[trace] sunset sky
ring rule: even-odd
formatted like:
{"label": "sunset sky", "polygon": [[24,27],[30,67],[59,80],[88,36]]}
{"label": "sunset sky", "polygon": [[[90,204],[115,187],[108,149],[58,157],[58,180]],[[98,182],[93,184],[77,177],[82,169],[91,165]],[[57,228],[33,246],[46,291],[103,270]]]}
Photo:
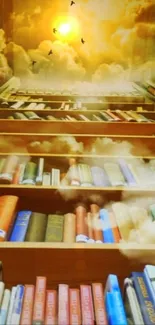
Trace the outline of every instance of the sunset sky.
{"label": "sunset sky", "polygon": [[[74,0],[75,4],[71,6],[69,0],[28,0],[24,1],[18,0],[1,0],[5,5],[3,19],[3,25],[0,31],[0,77],[2,80],[2,74],[10,75],[12,69],[15,75],[19,76],[23,82],[27,81],[44,83],[48,82],[53,83],[60,82],[87,81],[95,83],[105,83],[113,81],[122,80],[155,79],[155,3],[151,0]],[[53,28],[56,28],[57,32],[53,34]],[[80,42],[82,37],[85,43]]]}

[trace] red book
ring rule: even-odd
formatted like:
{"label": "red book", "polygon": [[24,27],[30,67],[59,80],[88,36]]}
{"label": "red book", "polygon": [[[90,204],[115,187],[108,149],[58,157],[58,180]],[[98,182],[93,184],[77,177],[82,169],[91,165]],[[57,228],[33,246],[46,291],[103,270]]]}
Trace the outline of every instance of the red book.
{"label": "red book", "polygon": [[58,295],[58,324],[61,325],[65,325],[69,324],[69,286],[64,284],[59,284]]}
{"label": "red book", "polygon": [[37,277],[36,285],[35,296],[34,302],[33,319],[33,325],[38,324],[36,325],[40,325],[44,324],[45,307],[46,289],[46,277]]}
{"label": "red book", "polygon": [[58,300],[57,295],[57,291],[55,290],[47,290],[46,301],[46,306],[45,321],[45,325],[57,325],[57,298]]}
{"label": "red book", "polygon": [[92,284],[93,296],[94,301],[95,315],[96,325],[108,325],[106,313],[106,311],[104,303],[104,299],[103,288],[101,283],[94,283]]}
{"label": "red book", "polygon": [[80,293],[79,289],[69,289],[69,294],[70,310],[70,325],[81,325],[81,315],[80,298]]}
{"label": "red book", "polygon": [[94,315],[92,305],[92,299],[91,290],[91,286],[87,285],[80,285],[81,299],[82,317],[82,325],[94,325]]}
{"label": "red book", "polygon": [[24,296],[24,298],[22,312],[21,318],[20,325],[30,325],[32,322],[33,307],[34,297],[34,293],[35,287],[32,285],[25,285]]}

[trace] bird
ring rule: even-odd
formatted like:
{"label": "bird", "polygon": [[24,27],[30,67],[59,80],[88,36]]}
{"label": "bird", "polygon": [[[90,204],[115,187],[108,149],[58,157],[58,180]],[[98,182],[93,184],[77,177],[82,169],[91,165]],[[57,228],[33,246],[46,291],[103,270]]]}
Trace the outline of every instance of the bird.
{"label": "bird", "polygon": [[48,55],[52,55],[53,53],[53,51],[51,49],[48,54]]}
{"label": "bird", "polygon": [[57,29],[55,28],[53,28],[53,33],[56,33],[57,31]]}
{"label": "bird", "polygon": [[81,43],[84,44],[85,42],[83,38],[81,38]]}
{"label": "bird", "polygon": [[36,63],[37,63],[34,59],[32,62],[33,67]]}
{"label": "bird", "polygon": [[73,1],[71,1],[70,6],[74,5],[76,3]]}

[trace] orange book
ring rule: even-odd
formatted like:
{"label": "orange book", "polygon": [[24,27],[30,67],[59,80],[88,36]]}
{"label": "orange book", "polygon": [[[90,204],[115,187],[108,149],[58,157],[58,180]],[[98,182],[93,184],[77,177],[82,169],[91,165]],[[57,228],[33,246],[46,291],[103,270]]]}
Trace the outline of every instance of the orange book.
{"label": "orange book", "polygon": [[80,293],[79,289],[69,289],[69,294],[70,310],[70,323],[68,324],[73,325],[81,325],[81,316],[80,299]]}
{"label": "orange book", "polygon": [[104,301],[104,297],[102,284],[100,283],[94,283],[92,284],[93,296],[94,303],[95,315],[96,325],[108,325],[107,319],[105,306]]}
{"label": "orange book", "polygon": [[45,308],[46,289],[46,277],[37,277],[36,284],[35,297],[34,301],[33,318],[33,325],[42,325],[44,324]]}
{"label": "orange book", "polygon": [[61,325],[65,325],[69,324],[69,286],[65,284],[59,284],[58,295],[58,324]]}
{"label": "orange book", "polygon": [[109,215],[111,227],[113,234],[115,242],[115,243],[119,243],[121,239],[121,237],[118,226],[117,225],[117,224],[114,213],[112,212],[110,212]]}
{"label": "orange book", "polygon": [[87,325],[85,324],[94,325],[94,315],[93,311],[92,304],[91,288],[89,285],[80,285],[81,300],[82,316],[82,325]]}
{"label": "orange book", "polygon": [[25,285],[24,295],[24,299],[23,303],[22,312],[21,318],[20,325],[30,325],[32,322],[33,306],[34,297],[34,293],[35,287],[32,285]]}
{"label": "orange book", "polygon": [[8,156],[6,160],[6,162],[2,170],[0,177],[0,181],[4,182],[2,183],[5,184],[11,184],[13,180],[13,177],[17,167],[19,161],[19,157],[15,156]]}
{"label": "orange book", "polygon": [[0,242],[4,241],[6,240],[12,225],[15,218],[15,214],[18,200],[19,198],[16,196],[6,195],[0,197]]}
{"label": "orange book", "polygon": [[79,204],[76,208],[76,238],[76,242],[86,243],[88,240],[88,233],[87,216],[87,211],[85,207],[81,204]]}
{"label": "orange book", "polygon": [[45,325],[57,325],[57,295],[57,291],[55,290],[47,290],[46,293],[47,293],[46,298],[46,304],[45,321]]}
{"label": "orange book", "polygon": [[94,235],[94,239],[96,243],[103,243],[104,241],[103,235],[103,231],[100,229],[98,227],[99,214],[100,208],[99,206],[95,204],[91,204],[91,206],[90,206],[93,219],[93,225]]}
{"label": "orange book", "polygon": [[93,221],[93,217],[91,213],[89,213],[91,212],[87,213],[88,230],[88,239],[89,237],[88,242],[92,243],[95,242],[94,237]]}

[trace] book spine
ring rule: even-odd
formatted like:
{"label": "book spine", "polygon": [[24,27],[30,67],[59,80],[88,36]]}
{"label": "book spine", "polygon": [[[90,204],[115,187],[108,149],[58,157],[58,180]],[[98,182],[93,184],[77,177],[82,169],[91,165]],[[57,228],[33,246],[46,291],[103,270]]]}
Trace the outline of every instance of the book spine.
{"label": "book spine", "polygon": [[6,240],[10,229],[13,223],[15,217],[15,213],[17,204],[19,198],[15,196],[3,196],[1,197],[0,198],[0,212],[1,216],[0,221],[0,241],[2,241]]}
{"label": "book spine", "polygon": [[92,167],[91,168],[91,172],[93,181],[93,185],[97,187],[109,187],[110,185],[110,183],[106,174],[103,169],[99,167],[94,166]]}
{"label": "book spine", "polygon": [[10,325],[11,324],[11,320],[12,316],[13,308],[15,300],[16,293],[17,291],[17,287],[12,287],[10,302],[9,307],[7,318],[6,323],[6,325]]}
{"label": "book spine", "polygon": [[50,185],[55,186],[60,186],[60,169],[56,169],[52,168],[51,175],[51,179],[52,183],[51,181],[52,184]]}
{"label": "book spine", "polygon": [[154,293],[155,295],[155,266],[151,265],[146,265],[145,269],[148,276],[151,282]]}
{"label": "book spine", "polygon": [[101,283],[94,283],[92,284],[93,296],[95,312],[95,315],[96,325],[108,325],[106,312],[104,302],[103,288]]}
{"label": "book spine", "polygon": [[155,293],[150,279],[147,272],[147,271],[146,267],[144,270],[144,274],[146,285],[150,295],[154,308],[155,308]]}
{"label": "book spine", "polygon": [[100,218],[99,213],[100,209],[98,205],[94,204],[91,204],[90,209],[92,215],[94,235],[94,239],[96,243],[103,243],[104,239],[103,238],[103,231],[101,229],[100,222]]}
{"label": "book spine", "polygon": [[104,242],[107,243],[112,243],[116,242],[114,240],[113,234],[110,223],[109,215],[107,210],[105,209],[101,209],[100,212],[100,218],[103,222],[103,232]]}
{"label": "book spine", "polygon": [[104,163],[104,168],[108,176],[109,180],[112,185],[112,186],[116,187],[114,186],[124,186],[125,184],[125,180],[123,175],[118,164],[116,163]]}
{"label": "book spine", "polygon": [[91,186],[93,185],[93,181],[91,171],[90,166],[86,164],[78,164],[78,167],[80,179],[81,186]]}
{"label": "book spine", "polygon": [[87,217],[88,231],[88,239],[89,237],[88,242],[89,243],[93,243],[95,242],[94,237],[93,221],[93,217],[91,213],[89,213],[91,212],[87,213]]}
{"label": "book spine", "polygon": [[129,168],[124,159],[119,159],[119,165],[124,176],[124,177],[126,180],[129,186],[133,186],[137,185],[136,181]]}
{"label": "book spine", "polygon": [[47,172],[44,172],[43,175],[43,184],[42,182],[43,186],[50,186],[51,182],[51,173]]}
{"label": "book spine", "polygon": [[70,214],[66,214],[64,218],[64,225],[63,242],[66,243],[74,243],[76,238],[76,218],[75,214],[68,213]]}
{"label": "book spine", "polygon": [[0,161],[0,176],[1,178],[1,174],[5,165],[6,161],[6,158],[1,158]]}
{"label": "book spine", "polygon": [[81,325],[81,315],[80,298],[80,293],[79,289],[69,289],[69,297],[70,313],[70,325]]}
{"label": "book spine", "polygon": [[68,285],[63,284],[59,284],[58,293],[58,324],[61,325],[65,325],[69,324],[69,289]]}
{"label": "book spine", "polygon": [[25,168],[23,180],[22,184],[23,183],[25,185],[35,185],[36,183],[37,166],[37,164],[32,162],[28,162]]}
{"label": "book spine", "polygon": [[121,239],[121,237],[118,226],[117,225],[115,216],[113,212],[110,212],[109,215],[110,223],[114,239],[115,243],[119,243]]}
{"label": "book spine", "polygon": [[62,215],[48,215],[48,219],[46,231],[45,238],[45,242],[61,242],[63,241],[64,223],[64,216]]}
{"label": "book spine", "polygon": [[22,113],[14,113],[14,115],[15,119],[24,120],[28,120],[28,118]]}
{"label": "book spine", "polygon": [[79,242],[86,243],[88,240],[88,230],[86,222],[87,220],[87,212],[84,206],[80,205],[76,208],[76,239],[77,244]]}
{"label": "book spine", "polygon": [[41,119],[36,113],[32,112],[25,112],[25,116],[30,120],[41,120]]}
{"label": "book spine", "polygon": [[43,179],[44,165],[44,158],[39,158],[39,161],[37,171],[36,181],[36,185],[42,185]]}
{"label": "book spine", "polygon": [[32,324],[32,319],[33,307],[34,295],[34,291],[35,289],[33,285],[25,285],[25,289],[24,296],[22,312],[21,318],[20,325],[28,325]]}
{"label": "book spine", "polygon": [[24,176],[25,168],[26,167],[26,163],[21,163],[23,164],[19,164],[19,182],[17,183],[22,184]]}
{"label": "book spine", "polygon": [[155,310],[152,302],[151,297],[148,291],[145,279],[144,274],[140,272],[133,272],[131,276],[132,276],[132,278],[135,289],[140,306],[144,321],[145,324],[155,324]]}
{"label": "book spine", "polygon": [[14,225],[12,233],[9,241],[16,242],[22,242],[26,239],[25,238],[29,223],[32,212],[33,211],[20,211],[19,213],[18,211],[16,222],[15,220],[15,225]]}
{"label": "book spine", "polygon": [[6,324],[6,322],[8,311],[10,299],[10,290],[6,289],[5,289],[2,303],[0,311],[0,323],[1,325]]}
{"label": "book spine", "polygon": [[126,113],[122,111],[118,110],[116,110],[116,112],[118,115],[119,116],[124,119],[124,120],[128,122],[133,121],[133,118]]}
{"label": "book spine", "polygon": [[0,284],[0,308],[1,306],[1,305],[3,297],[5,286],[4,282],[1,281]]}
{"label": "book spine", "polygon": [[69,169],[68,172],[68,176],[70,183],[71,186],[80,186],[80,177],[79,173],[78,164],[77,166],[75,161],[75,164],[72,164]]}
{"label": "book spine", "polygon": [[0,176],[0,181],[5,182],[3,183],[8,183],[8,184],[12,183],[14,174],[15,171],[19,161],[19,158],[16,156],[10,156],[8,157],[7,157],[6,161]]}
{"label": "book spine", "polygon": [[17,290],[14,303],[13,308],[11,320],[11,325],[16,325],[14,324],[18,325],[20,324],[20,320],[22,309],[22,305],[24,293],[24,286],[20,285],[18,285],[17,288]]}
{"label": "book spine", "polygon": [[100,112],[101,115],[104,121],[110,122],[113,121],[113,118],[110,116],[105,112]]}
{"label": "book spine", "polygon": [[14,104],[10,106],[12,107],[9,107],[15,109],[20,109],[22,105],[23,106],[24,105],[24,101],[19,101]]}
{"label": "book spine", "polygon": [[107,314],[108,324],[112,325],[116,325],[117,323],[117,321],[115,313],[114,303],[113,298],[113,294],[111,292],[107,292],[105,296],[105,302],[106,310]]}
{"label": "book spine", "polygon": [[47,290],[46,300],[46,304],[45,321],[45,325],[57,325],[57,319],[58,315],[57,306],[58,301],[57,292],[56,290]]}
{"label": "book spine", "polygon": [[94,317],[92,307],[90,292],[90,286],[88,285],[80,285],[81,300],[82,316],[82,325],[87,325],[85,324],[94,325]]}
{"label": "book spine", "polygon": [[33,316],[33,325],[43,325],[44,323],[45,304],[46,290],[46,277],[37,277],[36,284],[35,297],[34,301]]}
{"label": "book spine", "polygon": [[108,109],[107,111],[108,115],[112,117],[115,121],[121,121],[121,119],[116,115]]}

